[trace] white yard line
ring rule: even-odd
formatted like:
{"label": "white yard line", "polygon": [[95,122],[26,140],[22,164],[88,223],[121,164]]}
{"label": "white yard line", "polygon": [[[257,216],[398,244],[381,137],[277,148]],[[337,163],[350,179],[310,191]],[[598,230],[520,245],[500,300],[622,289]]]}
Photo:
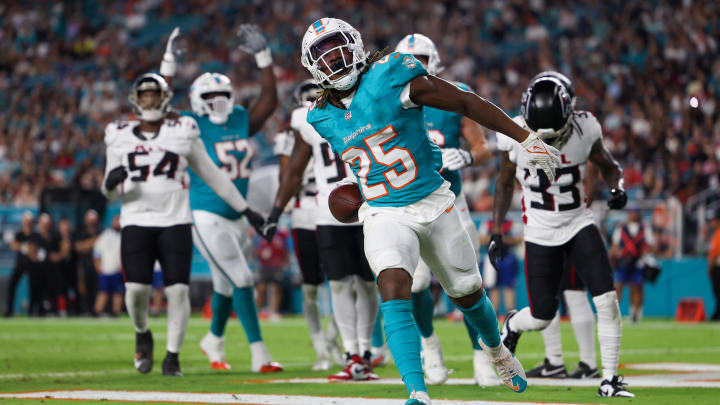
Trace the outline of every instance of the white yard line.
{"label": "white yard line", "polygon": [[[98,400],[132,402],[194,403],[203,404],[230,404],[263,405],[269,404],[280,405],[305,405],[309,404],[318,405],[378,405],[399,404],[406,400],[400,399],[347,397],[331,397],[288,395],[266,395],[215,393],[152,392],[78,390],[80,391],[58,391],[0,394],[0,398],[31,399]],[[433,400],[434,405],[505,405],[509,402],[487,401]],[[512,402],[513,405],[536,405],[536,402]],[[573,405],[564,403],[542,403],[548,405]]]}

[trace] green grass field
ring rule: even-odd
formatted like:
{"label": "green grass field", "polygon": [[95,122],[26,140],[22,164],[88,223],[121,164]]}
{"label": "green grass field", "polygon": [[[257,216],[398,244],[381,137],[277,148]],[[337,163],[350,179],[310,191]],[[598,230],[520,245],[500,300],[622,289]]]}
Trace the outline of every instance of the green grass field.
{"label": "green grass field", "polygon": [[[212,371],[197,344],[208,328],[209,321],[194,317],[191,321],[180,358],[184,378],[164,378],[159,371],[165,348],[165,319],[152,319],[150,326],[155,336],[155,367],[150,375],[141,375],[133,369],[134,335],[129,319],[50,319],[40,320],[23,318],[0,320],[0,392],[17,392],[84,389],[275,394],[385,398],[407,398],[404,387],[399,385],[282,383],[270,384],[257,380],[295,378],[326,377],[330,373],[308,371],[315,357],[303,318],[289,318],[277,323],[262,322],[264,338],[275,359],[286,366],[285,372],[269,376],[249,373],[249,350],[239,323],[233,319],[228,327],[226,346],[229,361],[234,368],[229,371]],[[678,324],[674,322],[648,320],[636,325],[625,324],[621,360],[622,364],[663,362],[720,364],[720,324]],[[543,386],[531,385],[526,393],[518,395],[503,387],[483,388],[466,385],[430,386],[430,394],[434,399],[583,403],[678,404],[720,404],[720,388],[629,388],[638,396],[634,399],[601,399],[596,396],[596,387]],[[454,370],[451,378],[472,378],[472,352],[463,324],[437,320],[435,326],[443,345],[447,366]],[[517,355],[527,370],[544,358],[540,333],[527,333],[520,341]],[[566,365],[572,370],[578,361],[576,344],[569,324],[562,323]],[[10,398],[0,400],[1,404],[69,403],[73,401]],[[397,378],[398,374],[393,364],[375,370],[383,378]],[[621,371],[626,375],[664,373],[660,371],[626,370]],[[107,400],[81,401],[86,404],[108,404]],[[400,400],[387,400],[391,404],[402,404]]]}

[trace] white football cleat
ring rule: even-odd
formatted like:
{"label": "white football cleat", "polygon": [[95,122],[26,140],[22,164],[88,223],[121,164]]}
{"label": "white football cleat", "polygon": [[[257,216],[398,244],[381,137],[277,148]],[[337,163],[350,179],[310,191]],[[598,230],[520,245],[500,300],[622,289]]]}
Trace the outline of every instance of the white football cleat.
{"label": "white football cleat", "polygon": [[225,370],[231,369],[230,365],[227,363],[224,348],[224,337],[217,337],[212,332],[208,331],[199,344],[201,350],[209,359],[212,369]]}
{"label": "white football cleat", "polygon": [[498,386],[503,384],[498,378],[486,353],[482,350],[474,350],[473,357],[473,361],[474,377],[475,381],[479,386],[483,387]]}
{"label": "white football cleat", "polygon": [[[527,387],[527,379],[523,367],[514,355],[501,343],[500,347],[493,350],[499,350],[498,354],[495,358],[490,357],[490,353],[488,353],[491,363],[495,365],[500,380],[514,392],[521,393],[525,391]],[[489,350],[484,345],[484,349]]]}
{"label": "white football cleat", "polygon": [[444,363],[441,344],[436,334],[434,332],[429,338],[421,338],[422,348],[421,356],[423,363],[423,368],[428,381],[428,383],[435,385],[443,384],[447,381],[449,372]]}
{"label": "white football cleat", "polygon": [[410,398],[406,401],[405,405],[432,405],[430,398],[427,392],[421,391],[413,391],[410,396]]}
{"label": "white football cleat", "polygon": [[598,397],[620,397],[632,398],[636,397],[625,388],[627,384],[623,382],[623,377],[615,375],[610,381],[606,379],[602,381],[598,390]]}
{"label": "white football cleat", "polygon": [[279,372],[283,370],[283,366],[279,363],[272,361],[272,358],[266,346],[263,341],[259,341],[250,344],[251,354],[251,371],[258,373],[268,373]]}

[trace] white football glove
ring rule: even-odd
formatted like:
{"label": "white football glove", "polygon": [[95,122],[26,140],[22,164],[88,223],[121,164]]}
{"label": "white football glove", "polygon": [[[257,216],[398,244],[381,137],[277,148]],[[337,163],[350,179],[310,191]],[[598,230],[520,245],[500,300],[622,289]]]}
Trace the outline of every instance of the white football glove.
{"label": "white football glove", "polygon": [[442,170],[449,170],[451,171],[456,170],[472,165],[474,161],[474,159],[471,153],[463,149],[455,148],[442,148],[442,164],[443,162]]}
{"label": "white football glove", "polygon": [[160,66],[160,75],[168,77],[173,77],[177,70],[177,56],[179,56],[180,51],[174,46],[174,42],[180,33],[179,27],[175,27],[169,37],[166,45],[166,49]]}
{"label": "white football glove", "polygon": [[536,177],[538,167],[544,171],[551,183],[555,180],[555,169],[561,166],[560,151],[553,147],[543,142],[535,133],[531,132],[525,140],[521,143],[522,149],[522,153],[524,154],[529,165],[529,170],[532,177]]}
{"label": "white football glove", "polygon": [[341,186],[353,184],[351,185],[358,185],[357,178],[353,175],[352,174],[343,179],[333,184],[333,189],[337,188]]}
{"label": "white football glove", "polygon": [[271,65],[272,65],[272,57],[267,40],[258,26],[254,24],[241,24],[237,32],[237,36],[239,43],[237,47],[242,51],[254,55],[258,68],[262,69]]}

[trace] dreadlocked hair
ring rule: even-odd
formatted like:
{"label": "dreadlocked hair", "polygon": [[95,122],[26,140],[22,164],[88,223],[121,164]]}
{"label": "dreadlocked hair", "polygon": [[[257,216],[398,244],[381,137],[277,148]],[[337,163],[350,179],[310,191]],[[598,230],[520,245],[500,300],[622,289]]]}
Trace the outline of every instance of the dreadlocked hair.
{"label": "dreadlocked hair", "polygon": [[[336,92],[333,92],[333,89],[323,88],[322,92],[318,97],[315,102],[316,108],[323,108],[326,106],[327,102],[331,102],[333,104],[342,104],[341,100],[337,97]],[[367,71],[373,63],[383,58],[388,50],[388,47],[386,47],[381,50],[377,51],[373,54],[366,58],[365,66],[363,70],[361,71],[361,75],[367,72]]]}

